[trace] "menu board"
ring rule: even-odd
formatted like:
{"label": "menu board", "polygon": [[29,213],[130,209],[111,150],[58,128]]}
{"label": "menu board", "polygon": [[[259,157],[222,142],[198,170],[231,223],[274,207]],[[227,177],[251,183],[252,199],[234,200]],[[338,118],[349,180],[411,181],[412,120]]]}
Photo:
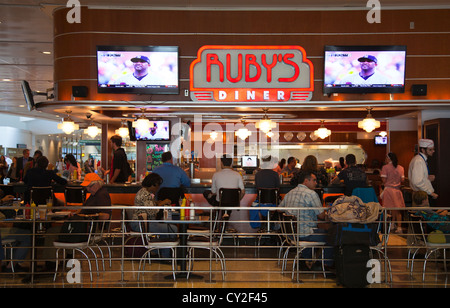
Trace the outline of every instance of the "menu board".
{"label": "menu board", "polygon": [[158,144],[156,143],[147,143],[146,146],[146,171],[151,172],[157,167],[162,164],[161,157],[161,155],[165,152],[169,151],[169,144],[165,143]]}

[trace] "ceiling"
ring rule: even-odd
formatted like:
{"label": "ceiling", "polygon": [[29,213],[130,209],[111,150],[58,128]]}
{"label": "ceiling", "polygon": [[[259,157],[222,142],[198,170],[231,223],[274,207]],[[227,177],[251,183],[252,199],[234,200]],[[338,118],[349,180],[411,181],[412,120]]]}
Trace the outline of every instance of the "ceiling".
{"label": "ceiling", "polygon": [[[59,122],[64,115],[62,106],[57,104],[31,111],[27,109],[20,84],[21,80],[28,80],[33,91],[45,92],[53,87],[53,56],[44,52],[53,52],[53,30],[52,11],[57,7],[66,5],[69,1],[57,0],[48,0],[44,2],[37,0],[0,0],[0,113],[44,119]],[[128,0],[124,6],[124,0],[80,0],[81,5],[102,8],[152,8],[189,9],[187,10],[206,9],[274,10],[291,9],[350,10],[367,9],[365,0],[264,0],[260,1],[248,0]],[[139,101],[125,107],[119,108],[113,104],[109,106],[99,104],[91,108],[92,104],[80,105],[79,110],[74,112],[82,121],[84,113],[91,112],[95,115],[95,120],[99,122],[112,120],[120,121],[124,113],[130,116],[137,113]],[[302,112],[301,116],[319,119],[327,118],[328,113],[333,118],[360,118],[362,102],[344,109],[339,106],[332,108],[322,102],[318,102],[307,110]],[[447,0],[382,0],[382,6],[395,8],[450,7]],[[239,105],[231,109],[219,106],[209,111],[210,119],[217,119],[230,118],[235,120],[241,117],[246,108]],[[173,102],[166,108],[161,111],[184,117],[199,112],[208,115],[204,108],[196,109],[188,109],[184,106],[186,102]],[[405,114],[397,105],[383,107],[384,117],[401,116]],[[289,120],[300,116],[299,112],[284,116],[286,110],[270,108],[270,112]],[[248,119],[261,117],[263,112],[256,114],[247,114]],[[408,111],[420,109],[420,101],[417,105],[407,109]],[[36,96],[35,101],[45,100],[45,96]]]}

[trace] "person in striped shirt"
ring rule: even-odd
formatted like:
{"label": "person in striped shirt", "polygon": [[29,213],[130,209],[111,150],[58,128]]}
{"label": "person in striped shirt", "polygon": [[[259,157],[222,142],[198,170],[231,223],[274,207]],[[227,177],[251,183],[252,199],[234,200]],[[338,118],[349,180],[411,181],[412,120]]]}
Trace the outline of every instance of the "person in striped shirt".
{"label": "person in striped shirt", "polygon": [[[319,228],[318,221],[321,220],[326,220],[326,215],[319,197],[315,190],[317,183],[317,179],[314,173],[308,171],[304,172],[301,172],[298,177],[298,186],[287,193],[280,204],[280,207],[293,208],[285,211],[290,214],[296,216],[299,222],[299,241],[323,242],[327,242],[327,232],[324,230]],[[328,267],[332,266],[333,262],[333,248],[325,248],[324,254],[326,260],[324,264]],[[302,255],[305,260],[312,260],[312,248],[303,249]],[[312,262],[305,262],[309,269],[314,269]]]}

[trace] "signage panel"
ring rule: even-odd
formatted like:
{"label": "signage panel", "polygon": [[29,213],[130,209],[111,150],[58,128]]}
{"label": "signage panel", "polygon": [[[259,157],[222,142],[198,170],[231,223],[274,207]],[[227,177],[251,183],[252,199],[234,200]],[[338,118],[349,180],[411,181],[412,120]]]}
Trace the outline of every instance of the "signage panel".
{"label": "signage panel", "polygon": [[306,57],[304,49],[299,46],[237,46],[216,45],[212,46],[204,46],[198,50],[197,59],[192,62],[190,69],[190,84],[191,100],[196,101],[243,102],[262,101],[275,102],[298,101],[307,101],[311,99],[314,86],[313,79],[313,65]]}

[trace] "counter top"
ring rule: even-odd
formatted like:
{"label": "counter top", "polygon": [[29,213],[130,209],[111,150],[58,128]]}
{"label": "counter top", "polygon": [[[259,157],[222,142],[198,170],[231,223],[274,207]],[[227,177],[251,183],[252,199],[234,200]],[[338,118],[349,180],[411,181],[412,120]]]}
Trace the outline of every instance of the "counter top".
{"label": "counter top", "polygon": [[[140,183],[125,183],[121,184],[104,184],[109,193],[137,193],[142,187]],[[186,192],[196,194],[202,194],[204,190],[211,188],[211,183],[198,183],[194,184],[191,184],[191,186],[186,188]],[[318,187],[315,189],[327,193],[340,193],[344,191],[345,185],[341,184],[334,184],[324,187]],[[16,193],[24,193],[26,189],[26,185],[23,183],[11,183],[7,185],[2,185],[5,190],[10,191]],[[256,194],[257,190],[254,183],[245,183],[245,189],[247,194]],[[288,183],[280,185],[280,193],[285,194],[295,187]],[[53,184],[54,192],[60,193],[64,192],[65,185]],[[69,182],[66,186],[79,186],[79,183]]]}

